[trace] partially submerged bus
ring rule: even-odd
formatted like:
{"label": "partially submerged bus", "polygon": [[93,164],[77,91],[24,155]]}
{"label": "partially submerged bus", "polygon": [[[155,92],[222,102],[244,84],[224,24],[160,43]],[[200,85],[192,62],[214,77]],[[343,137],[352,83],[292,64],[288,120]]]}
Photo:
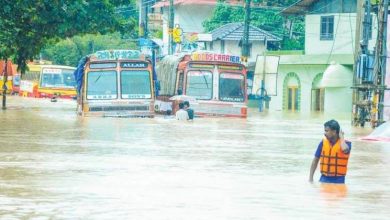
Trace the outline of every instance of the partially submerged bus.
{"label": "partially submerged bus", "polygon": [[68,98],[66,99],[76,98],[76,84],[73,73],[76,68],[68,66],[54,65],[28,64],[28,69],[25,73],[20,80],[19,91],[19,95],[24,97],[47,98]]}
{"label": "partially submerged bus", "polygon": [[240,57],[224,54],[217,54],[206,52],[194,52],[190,54],[183,54],[169,55],[160,61],[157,68],[157,76],[160,82],[161,89],[155,108],[160,111],[163,106],[171,105],[174,113],[177,109],[178,102],[188,99],[197,116],[211,116],[234,117],[247,117],[246,70],[245,66],[241,64]]}
{"label": "partially submerged bus", "polygon": [[77,110],[79,115],[88,116],[119,117],[154,117],[154,99],[155,101],[154,87],[153,66],[151,60],[136,50],[106,50],[104,51],[99,51],[82,59],[75,73],[75,77],[77,82],[78,102],[78,106]]}

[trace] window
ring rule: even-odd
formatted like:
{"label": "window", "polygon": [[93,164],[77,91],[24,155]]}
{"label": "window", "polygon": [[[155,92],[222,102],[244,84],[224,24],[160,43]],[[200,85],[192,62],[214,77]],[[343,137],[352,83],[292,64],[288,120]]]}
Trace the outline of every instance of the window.
{"label": "window", "polygon": [[334,16],[322,16],[321,19],[321,25],[320,36],[320,40],[333,40],[334,38]]}
{"label": "window", "polygon": [[87,79],[87,99],[96,99],[94,100],[103,99],[116,99],[117,97],[117,75],[116,71],[97,71],[95,72],[88,72]]}
{"label": "window", "polygon": [[190,70],[192,71],[188,71],[187,76],[186,91],[186,95],[196,97],[194,98],[205,100],[210,100],[212,97],[212,91],[213,87],[212,82],[212,74],[210,71],[206,71],[198,70],[200,71]]}
{"label": "window", "polygon": [[62,88],[73,88],[77,85],[76,84],[74,77],[73,72],[69,70],[63,70],[59,72],[56,72],[44,71],[41,76],[40,87],[45,88],[55,88],[53,87]]}
{"label": "window", "polygon": [[244,94],[245,94],[244,90],[245,86],[244,75],[235,73],[222,73],[220,74],[219,83],[219,98],[221,101],[236,102],[244,102],[245,99]]}
{"label": "window", "polygon": [[121,84],[122,98],[127,99],[148,99],[152,97],[151,94],[151,82],[150,75],[149,71],[143,71],[145,70],[137,71],[133,71],[122,71],[121,74]]}
{"label": "window", "polygon": [[221,40],[221,53],[225,53],[225,41],[223,40]]}

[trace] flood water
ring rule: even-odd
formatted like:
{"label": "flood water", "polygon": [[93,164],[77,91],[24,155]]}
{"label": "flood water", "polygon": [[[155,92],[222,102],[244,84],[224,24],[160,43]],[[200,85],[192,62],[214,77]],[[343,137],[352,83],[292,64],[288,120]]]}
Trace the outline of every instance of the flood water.
{"label": "flood water", "polygon": [[240,219],[388,219],[390,215],[390,143],[360,141],[359,138],[371,132],[369,128],[352,128],[348,117],[338,118],[347,138],[352,141],[353,145],[345,187],[319,184],[318,168],[315,177],[316,181],[311,185],[308,181],[309,169],[314,153],[323,133],[323,122],[332,118],[325,115],[308,115],[293,113],[258,113],[256,109],[251,110],[247,119],[216,119],[196,118],[194,122],[181,122],[160,117],[151,119],[109,118],[83,118],[75,115],[75,101],[59,101],[54,103],[44,99],[32,99],[8,96],[7,103],[8,109],[0,112],[0,219],[187,219]]}

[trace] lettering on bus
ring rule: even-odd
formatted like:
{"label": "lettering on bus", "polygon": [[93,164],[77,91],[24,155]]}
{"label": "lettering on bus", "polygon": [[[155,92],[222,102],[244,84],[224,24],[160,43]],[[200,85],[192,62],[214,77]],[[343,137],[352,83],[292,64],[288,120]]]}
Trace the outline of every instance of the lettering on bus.
{"label": "lettering on bus", "polygon": [[124,68],[145,68],[149,65],[147,63],[143,62],[123,62],[122,64],[121,62],[121,67]]}
{"label": "lettering on bus", "polygon": [[203,69],[205,68],[210,69],[214,68],[214,65],[200,64],[195,64],[191,63],[189,64],[190,68],[196,68]]}
{"label": "lettering on bus", "polygon": [[151,95],[149,94],[124,94],[123,93],[122,98],[131,99],[150,99],[151,97]]}
{"label": "lettering on bus", "polygon": [[240,58],[239,56],[235,56],[222,54],[201,53],[194,53],[191,55],[191,59],[194,61],[214,61],[227,62],[236,63],[240,63]]}
{"label": "lettering on bus", "polygon": [[106,50],[102,51],[98,51],[91,57],[92,59],[103,60],[108,60],[127,59],[139,59],[141,58],[141,54],[139,51],[133,50]]}
{"label": "lettering on bus", "polygon": [[62,72],[62,70],[60,69],[48,68],[44,68],[42,71],[42,73],[46,73],[57,74],[61,74]]}
{"label": "lettering on bus", "polygon": [[242,70],[242,66],[232,66],[222,65],[218,65],[218,68],[224,70]]}

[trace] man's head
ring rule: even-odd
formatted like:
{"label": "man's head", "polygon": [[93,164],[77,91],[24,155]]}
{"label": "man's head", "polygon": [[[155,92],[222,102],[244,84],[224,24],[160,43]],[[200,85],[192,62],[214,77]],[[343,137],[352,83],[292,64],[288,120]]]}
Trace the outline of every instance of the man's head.
{"label": "man's head", "polygon": [[325,133],[324,134],[327,138],[327,139],[331,140],[335,140],[339,137],[340,127],[339,123],[335,120],[331,119],[333,120],[328,121],[324,123],[324,129]]}
{"label": "man's head", "polygon": [[189,101],[184,101],[183,103],[185,108],[186,106],[188,108],[190,105]]}
{"label": "man's head", "polygon": [[179,103],[179,109],[183,109],[184,107],[184,103]]}

